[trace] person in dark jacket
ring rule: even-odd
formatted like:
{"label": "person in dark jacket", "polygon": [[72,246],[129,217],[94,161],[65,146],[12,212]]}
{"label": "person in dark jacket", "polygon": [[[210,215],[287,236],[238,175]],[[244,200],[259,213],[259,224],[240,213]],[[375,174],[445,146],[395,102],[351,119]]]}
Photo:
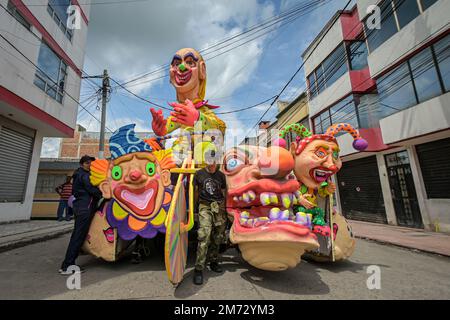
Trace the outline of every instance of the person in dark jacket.
{"label": "person in dark jacket", "polygon": [[[93,186],[90,181],[90,164],[95,158],[85,155],[80,160],[80,167],[75,172],[73,176],[73,194],[75,198],[73,205],[73,210],[75,218],[75,224],[66,253],[66,255],[59,271],[62,275],[73,274],[68,269],[69,266],[75,265],[75,261],[78,255],[88,233],[91,221],[97,207],[97,203],[101,199],[102,195],[101,191],[96,187]],[[80,267],[80,271],[83,271]]]}

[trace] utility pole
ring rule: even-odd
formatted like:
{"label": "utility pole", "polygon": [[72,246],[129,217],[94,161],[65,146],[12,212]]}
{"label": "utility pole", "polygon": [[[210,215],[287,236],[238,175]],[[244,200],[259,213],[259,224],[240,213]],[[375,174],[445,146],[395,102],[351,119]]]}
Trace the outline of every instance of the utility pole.
{"label": "utility pole", "polygon": [[106,69],[105,69],[103,74],[102,95],[102,102],[101,123],[100,133],[99,148],[99,153],[98,158],[100,159],[104,159],[104,148],[105,142],[104,144],[105,136],[106,114],[106,110],[108,93],[110,88],[110,83],[108,73]]}

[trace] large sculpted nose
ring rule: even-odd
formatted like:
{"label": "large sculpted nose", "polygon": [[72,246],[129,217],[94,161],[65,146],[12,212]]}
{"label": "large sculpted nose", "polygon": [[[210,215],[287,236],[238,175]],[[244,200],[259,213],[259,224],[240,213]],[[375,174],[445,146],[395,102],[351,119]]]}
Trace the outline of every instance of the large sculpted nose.
{"label": "large sculpted nose", "polygon": [[294,159],[289,151],[283,148],[277,146],[273,146],[268,148],[261,148],[259,155],[258,166],[259,164],[260,173],[259,173],[262,178],[277,178],[277,179],[286,177],[294,168]]}
{"label": "large sculpted nose", "polygon": [[132,170],[129,174],[129,176],[130,180],[134,182],[138,181],[141,177],[142,176],[142,172],[139,170]]}

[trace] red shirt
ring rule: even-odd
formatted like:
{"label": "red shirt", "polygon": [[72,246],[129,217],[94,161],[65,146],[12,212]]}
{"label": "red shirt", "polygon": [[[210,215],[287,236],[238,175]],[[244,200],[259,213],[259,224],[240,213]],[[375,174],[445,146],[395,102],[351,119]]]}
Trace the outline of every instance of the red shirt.
{"label": "red shirt", "polygon": [[60,198],[63,200],[68,200],[69,198],[72,194],[72,184],[70,183],[64,183],[58,187],[59,191]]}

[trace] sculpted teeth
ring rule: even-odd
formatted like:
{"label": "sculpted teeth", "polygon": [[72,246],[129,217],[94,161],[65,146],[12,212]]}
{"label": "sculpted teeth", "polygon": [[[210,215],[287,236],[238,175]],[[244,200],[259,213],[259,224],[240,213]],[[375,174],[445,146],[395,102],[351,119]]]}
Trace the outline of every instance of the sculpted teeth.
{"label": "sculpted teeth", "polygon": [[286,208],[289,208],[291,205],[291,194],[284,193],[281,197],[283,206]]}

